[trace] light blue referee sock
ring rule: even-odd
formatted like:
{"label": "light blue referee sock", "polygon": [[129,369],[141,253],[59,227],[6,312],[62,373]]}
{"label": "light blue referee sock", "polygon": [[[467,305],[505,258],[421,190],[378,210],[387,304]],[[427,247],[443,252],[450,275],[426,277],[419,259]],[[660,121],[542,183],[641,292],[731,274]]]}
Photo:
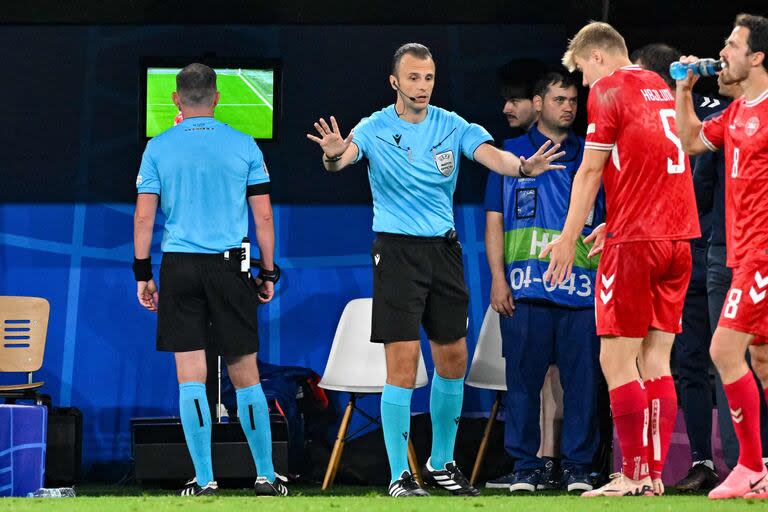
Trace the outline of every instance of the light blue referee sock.
{"label": "light blue referee sock", "polygon": [[381,414],[383,433],[392,476],[391,481],[398,479],[403,471],[409,471],[407,455],[408,451],[408,441],[410,430],[410,407],[413,390],[392,385],[385,384],[381,400]]}
{"label": "light blue referee sock", "polygon": [[464,390],[464,379],[444,379],[435,372],[432,383],[430,402],[430,409],[432,424],[432,435],[431,466],[435,469],[442,470],[447,462],[454,460],[454,448],[457,430],[461,414]]}
{"label": "light blue referee sock", "polygon": [[259,477],[266,477],[269,482],[274,482],[276,476],[273,465],[272,456],[272,441],[268,407],[261,383],[249,387],[236,390],[239,419],[249,445]]}
{"label": "light blue referee sock", "polygon": [[206,394],[206,388],[203,383],[187,382],[179,385],[179,401],[181,421],[187,445],[195,470],[197,484],[203,487],[213,480],[213,473],[211,453],[211,416]]}

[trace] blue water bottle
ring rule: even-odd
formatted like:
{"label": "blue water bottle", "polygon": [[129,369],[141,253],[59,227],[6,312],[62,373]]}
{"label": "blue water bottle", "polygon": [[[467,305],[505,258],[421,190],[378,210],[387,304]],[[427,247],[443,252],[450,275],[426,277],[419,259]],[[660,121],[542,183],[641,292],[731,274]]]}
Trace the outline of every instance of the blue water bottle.
{"label": "blue water bottle", "polygon": [[708,58],[705,59],[701,59],[695,62],[686,64],[678,61],[671,63],[669,69],[671,77],[675,80],[683,80],[686,78],[688,69],[692,70],[694,74],[707,77],[714,76],[727,66],[724,61]]}

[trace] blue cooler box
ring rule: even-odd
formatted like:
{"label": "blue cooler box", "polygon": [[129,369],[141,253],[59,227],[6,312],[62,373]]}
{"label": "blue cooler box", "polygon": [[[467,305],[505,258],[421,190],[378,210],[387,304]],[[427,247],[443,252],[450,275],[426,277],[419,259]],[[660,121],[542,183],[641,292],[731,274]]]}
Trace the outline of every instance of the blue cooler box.
{"label": "blue cooler box", "polygon": [[40,406],[0,405],[0,496],[24,496],[44,486],[47,422],[47,408]]}

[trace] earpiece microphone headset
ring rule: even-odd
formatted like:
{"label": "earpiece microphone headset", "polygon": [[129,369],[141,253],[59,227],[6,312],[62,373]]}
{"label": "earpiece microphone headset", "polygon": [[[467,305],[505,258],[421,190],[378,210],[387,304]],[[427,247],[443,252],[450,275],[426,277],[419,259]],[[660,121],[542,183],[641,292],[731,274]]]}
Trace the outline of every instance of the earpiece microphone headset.
{"label": "earpiece microphone headset", "polygon": [[[411,102],[416,102],[416,98],[406,95],[399,87],[397,83],[398,82],[393,81],[391,84],[394,90],[395,89],[403,98],[408,98]],[[404,104],[404,109],[402,113],[397,112],[396,107],[395,109],[398,116],[399,117],[403,115],[405,113],[406,109],[405,105]]]}
{"label": "earpiece microphone headset", "polygon": [[404,97],[409,99],[410,101],[415,102],[417,98],[406,95],[399,87],[396,81],[392,83],[393,88],[397,91]]}

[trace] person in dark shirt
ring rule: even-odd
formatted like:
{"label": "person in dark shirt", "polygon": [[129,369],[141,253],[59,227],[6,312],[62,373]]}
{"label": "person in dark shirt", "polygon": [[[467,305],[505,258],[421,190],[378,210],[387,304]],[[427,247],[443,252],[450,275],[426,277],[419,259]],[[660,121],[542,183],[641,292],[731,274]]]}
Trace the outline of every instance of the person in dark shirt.
{"label": "person in dark shirt", "polygon": [[[684,414],[691,451],[692,466],[687,475],[674,485],[680,490],[689,491],[711,489],[719,482],[712,459],[711,438],[712,423],[711,414],[713,406],[710,372],[711,365],[709,351],[711,336],[707,287],[707,242],[711,229],[711,214],[699,208],[699,218],[702,234],[700,238],[691,241],[693,268],[685,300],[682,322],[684,330],[676,336],[673,351],[673,362],[676,366],[680,405]],[[663,43],[653,43],[634,51],[632,55],[633,62],[660,75],[674,93],[676,86],[668,71],[670,63],[678,61],[681,55],[680,50]],[[697,95],[694,101],[697,116],[701,119],[726,107],[728,102]],[[696,163],[691,157],[691,166]],[[709,154],[700,158],[710,158]]]}

